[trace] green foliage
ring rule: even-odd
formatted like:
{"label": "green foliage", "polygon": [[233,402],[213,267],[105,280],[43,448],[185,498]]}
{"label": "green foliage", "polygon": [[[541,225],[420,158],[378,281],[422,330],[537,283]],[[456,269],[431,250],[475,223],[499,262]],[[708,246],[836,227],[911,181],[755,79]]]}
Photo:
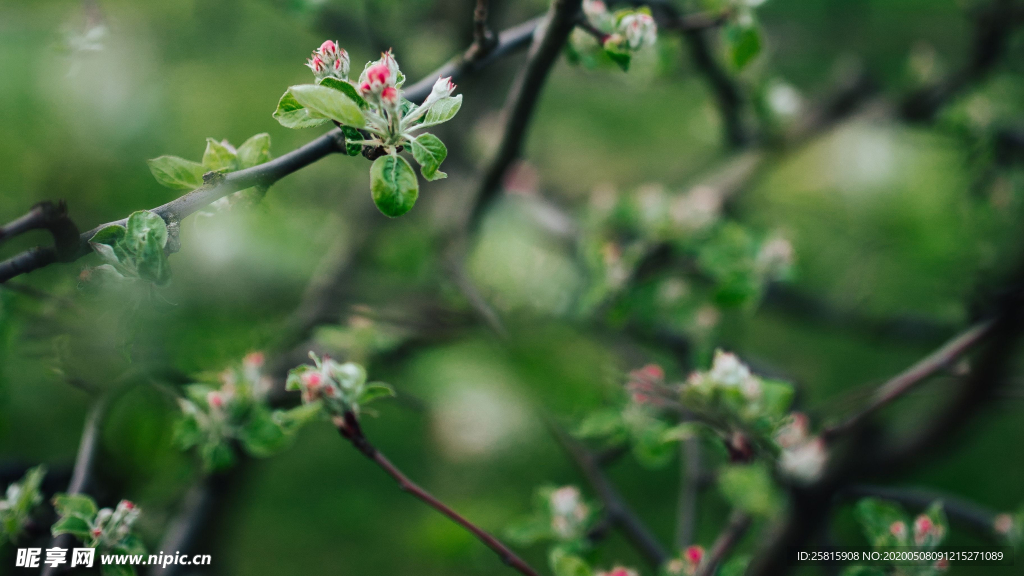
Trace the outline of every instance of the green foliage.
{"label": "green foliage", "polygon": [[[77,494],[57,494],[52,501],[59,518],[51,528],[52,536],[68,534],[81,541],[85,547],[95,548],[97,556],[104,554],[129,555],[146,555],[146,550],[141,541],[133,532],[134,526],[140,515],[140,510],[133,503],[126,500],[120,501],[116,507],[99,509],[90,496]],[[125,565],[107,566],[103,565],[101,569],[104,576],[116,576],[136,573],[134,567]]]}
{"label": "green foliage", "polygon": [[761,51],[761,34],[757,27],[751,22],[746,24],[731,24],[724,27],[723,33],[729,61],[736,70],[740,70],[747,66]]}
{"label": "green foliage", "polygon": [[362,128],[365,124],[366,120],[358,104],[341,91],[320,85],[298,85],[290,87],[288,91],[296,102],[308,110],[311,117],[326,118],[356,128]]}
{"label": "green foliage", "polygon": [[551,542],[557,544],[560,552],[582,553],[590,548],[585,536],[597,520],[597,510],[583,499],[579,489],[574,486],[541,486],[535,491],[533,510],[531,514],[509,525],[505,531],[505,536],[511,541],[524,546],[540,542]]}
{"label": "green foliage", "polygon": [[9,541],[16,542],[24,530],[31,517],[34,508],[40,504],[43,498],[39,488],[46,473],[46,467],[41,465],[28,470],[19,482],[12,483],[7,487],[4,499],[0,501],[0,546]]}
{"label": "green foliage", "polygon": [[410,141],[410,147],[415,159],[420,165],[423,176],[429,181],[446,178],[447,174],[438,170],[440,165],[447,156],[447,149],[441,140],[432,134],[427,133],[421,135]]}
{"label": "green foliage", "polygon": [[418,196],[419,186],[416,176],[412,168],[404,158],[395,154],[389,154],[376,159],[372,165],[370,174],[371,182],[371,191],[374,202],[378,209],[385,215],[392,218],[400,216],[408,212],[414,205]]}
{"label": "green foliage", "polygon": [[591,576],[593,572],[587,562],[582,558],[566,551],[561,547],[554,547],[549,554],[549,565],[554,576]]}
{"label": "green foliage", "polygon": [[722,494],[735,508],[743,510],[754,516],[772,517],[781,511],[783,502],[781,494],[772,479],[770,471],[767,467],[760,463],[745,465],[733,465],[724,467],[721,471],[718,478],[718,487]]}
{"label": "green foliage", "polygon": [[203,186],[203,176],[206,170],[202,164],[186,160],[179,157],[165,155],[148,161],[150,170],[159,183],[170,188],[184,190],[191,190]]}
{"label": "green foliage", "polygon": [[222,470],[231,466],[236,462],[236,446],[255,457],[266,457],[274,454],[288,446],[301,426],[319,415],[319,406],[307,405],[285,410],[271,411],[265,397],[270,384],[261,373],[262,354],[250,354],[241,364],[220,374],[217,387],[211,384],[193,384],[185,387],[185,396],[178,401],[182,413],[175,425],[175,442],[182,449],[196,448],[206,471]]}
{"label": "green foliage", "polygon": [[127,221],[127,227],[116,225],[107,226],[96,233],[90,240],[90,246],[106,263],[95,270],[114,278],[143,280],[158,285],[165,285],[170,279],[170,268],[167,259],[166,248],[168,241],[168,228],[163,219],[155,213],[148,211],[139,211],[130,215]]}

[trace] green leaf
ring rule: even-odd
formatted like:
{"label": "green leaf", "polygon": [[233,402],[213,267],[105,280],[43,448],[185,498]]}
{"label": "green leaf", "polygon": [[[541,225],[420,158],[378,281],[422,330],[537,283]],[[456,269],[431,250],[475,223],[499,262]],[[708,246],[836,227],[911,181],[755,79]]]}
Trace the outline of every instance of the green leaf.
{"label": "green leaf", "polygon": [[419,125],[425,127],[443,123],[454,117],[461,107],[462,101],[462,94],[453,97],[449,96],[438,100],[431,105],[425,116],[423,122]]}
{"label": "green leaf", "polygon": [[239,431],[239,438],[248,453],[254,456],[261,457],[269,456],[285,447],[288,439],[278,423],[264,407],[257,407],[252,411],[248,420]]}
{"label": "green leaf", "polygon": [[616,64],[624,71],[628,71],[631,63],[631,54],[627,52],[614,50],[605,50],[605,54]]}
{"label": "green leaf", "polygon": [[365,119],[359,107],[355,102],[340,91],[325,86],[313,85],[297,85],[289,88],[289,92],[293,95],[296,101],[309,110],[343,124],[358,128],[365,127]]}
{"label": "green leaf", "polygon": [[780,497],[769,473],[765,467],[759,464],[735,465],[725,467],[719,478],[719,489],[728,501],[735,507],[746,511],[755,516],[772,516],[781,509]]}
{"label": "green leaf", "polygon": [[326,77],[319,82],[320,85],[330,87],[343,93],[347,96],[361,108],[364,109],[368,107],[368,103],[361,96],[353,85],[348,82],[332,77]]}
{"label": "green leaf", "polygon": [[125,242],[131,252],[137,253],[142,250],[150,237],[154,238],[161,249],[166,245],[168,235],[166,223],[161,217],[151,211],[143,210],[132,213],[128,218]]}
{"label": "green leaf", "polygon": [[873,498],[865,498],[858,502],[855,512],[867,538],[874,546],[891,546],[906,545],[907,541],[902,541],[893,534],[892,525],[896,522],[903,522],[907,535],[911,531],[911,525],[907,520],[902,508],[897,504]]}
{"label": "green leaf", "polygon": [[395,397],[395,392],[392,387],[386,384],[378,382],[373,382],[366,385],[363,391],[358,398],[357,403],[362,404],[366,404],[382,398]]}
{"label": "green leaf", "polygon": [[410,141],[411,151],[415,159],[421,166],[421,172],[426,180],[431,181],[446,178],[447,174],[438,170],[440,165],[447,156],[447,149],[441,140],[432,134],[425,133]]}
{"label": "green leaf", "polygon": [[271,140],[269,134],[265,133],[261,133],[253,136],[246,140],[237,150],[237,157],[239,168],[244,169],[259,165],[268,161],[271,159],[270,148]]}
{"label": "green leaf", "polygon": [[550,565],[554,576],[592,576],[592,570],[586,562],[578,556],[564,552],[561,548],[556,547],[551,552],[549,558]]}
{"label": "green leaf", "polygon": [[787,414],[794,396],[794,389],[792,385],[786,382],[776,380],[764,379],[761,384],[761,396],[759,400],[761,407],[762,413],[776,419],[781,418]]}
{"label": "green leaf", "polygon": [[575,435],[580,438],[606,438],[623,435],[625,428],[625,424],[623,420],[621,412],[618,410],[607,409],[593,412],[587,415],[575,430]]}
{"label": "green leaf", "polygon": [[91,528],[89,522],[83,517],[76,515],[66,515],[57,520],[51,527],[51,532],[52,536],[57,536],[61,534],[70,534],[85,542],[90,536],[90,532]]}
{"label": "green leaf", "polygon": [[306,108],[296,100],[290,91],[286,91],[280,100],[273,116],[284,127],[295,129],[318,126],[328,121],[326,118],[312,116]]}
{"label": "green leaf", "polygon": [[197,420],[193,415],[185,414],[175,422],[173,432],[173,443],[184,450],[188,449],[202,442],[204,436],[200,428]]}
{"label": "green leaf", "polygon": [[389,217],[398,217],[408,212],[414,205],[418,196],[418,181],[412,168],[405,159],[397,155],[392,154],[381,157],[374,161],[370,171],[372,196],[377,207],[385,215]]}
{"label": "green leaf", "polygon": [[504,532],[506,539],[520,546],[529,546],[539,541],[552,538],[552,532],[549,519],[539,516],[535,516],[512,523],[506,528]]}
{"label": "green leaf", "polygon": [[117,547],[119,553],[135,555],[142,555],[146,553],[146,548],[140,539],[133,534],[127,534]]}
{"label": "green leaf", "polygon": [[75,515],[88,519],[90,519],[95,516],[98,510],[93,500],[88,496],[76,494],[72,495],[62,493],[55,496],[53,500],[53,504],[57,514],[62,516]]}
{"label": "green leaf", "polygon": [[226,145],[211,138],[207,138],[207,145],[203,156],[202,165],[207,172],[212,171],[223,171],[230,172],[238,169],[237,153]]}
{"label": "green leaf", "polygon": [[759,31],[755,26],[731,25],[725,28],[724,32],[730,60],[735,69],[740,70],[744,67],[758,55],[761,49],[761,40]]}
{"label": "green leaf", "polygon": [[101,243],[90,243],[90,245],[97,254],[107,262],[113,264],[119,264],[120,260],[117,255],[113,247],[109,245]]}
{"label": "green leaf", "polygon": [[363,148],[363,144],[354,144],[349,142],[353,140],[363,140],[364,136],[356,129],[346,125],[342,125],[341,130],[346,139],[346,154],[350,156],[357,156],[361,154]]}
{"label": "green leaf", "polygon": [[308,404],[304,404],[288,410],[287,411],[277,410],[273,412],[272,416],[284,432],[289,435],[293,434],[302,426],[318,418],[322,410],[322,404],[319,401]]}
{"label": "green leaf", "polygon": [[201,187],[203,183],[203,176],[206,171],[201,164],[173,156],[160,156],[160,157],[146,161],[153,175],[161,185],[175,189],[189,190]]}
{"label": "green leaf", "polygon": [[634,455],[640,464],[647,468],[656,469],[663,467],[670,462],[676,451],[676,441],[666,439],[665,432],[669,427],[658,420],[657,424],[645,427],[639,433],[634,435],[634,441],[632,449]]}
{"label": "green leaf", "polygon": [[112,246],[121,240],[126,236],[126,230],[124,227],[117,225],[112,225],[103,228],[96,233],[89,241],[91,243],[98,243]]}
{"label": "green leaf", "polygon": [[214,471],[227,469],[234,465],[236,457],[230,446],[226,443],[218,440],[214,442],[203,445],[200,450],[200,455],[204,464],[204,468],[208,471]]}
{"label": "green leaf", "polygon": [[146,236],[146,240],[136,258],[136,268],[140,277],[158,285],[166,284],[170,279],[170,268],[159,238],[157,234],[150,234]]}
{"label": "green leaf", "polygon": [[724,563],[718,572],[716,576],[743,576],[749,564],[751,557],[745,554],[736,556]]}

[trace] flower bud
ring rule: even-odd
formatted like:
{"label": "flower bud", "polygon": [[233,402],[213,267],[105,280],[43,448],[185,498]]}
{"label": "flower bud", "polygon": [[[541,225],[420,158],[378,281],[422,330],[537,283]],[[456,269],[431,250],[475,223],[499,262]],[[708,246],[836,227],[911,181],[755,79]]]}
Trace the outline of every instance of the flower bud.
{"label": "flower bud", "polygon": [[1009,514],[1004,513],[996,516],[993,523],[993,528],[996,533],[1003,535],[1008,535],[1014,530],[1014,522],[1013,517]]}
{"label": "flower bud", "polygon": [[398,92],[396,88],[392,86],[387,86],[381,93],[381,101],[388,107],[393,109],[398,106],[399,102]]}
{"label": "flower bud", "polygon": [[340,50],[336,42],[327,39],[320,47],[318,51],[320,55],[326,59],[334,59],[338,57]]}
{"label": "flower bud", "polygon": [[120,500],[118,507],[130,511],[135,509],[135,504],[128,500]]}
{"label": "flower bud", "polygon": [[922,514],[915,519],[913,527],[914,533],[914,540],[917,545],[922,545],[931,537],[940,538],[942,531],[942,527],[935,524],[929,516]]}
{"label": "flower bud", "polygon": [[686,548],[683,553],[683,556],[686,561],[696,565],[702,561],[705,552],[704,548],[698,545],[693,545]]}
{"label": "flower bud", "polygon": [[306,65],[312,70],[317,79],[322,79],[328,75],[328,67],[324,60],[319,55],[315,55],[308,60]]}
{"label": "flower bud", "polygon": [[209,406],[214,409],[218,410],[222,410],[224,405],[224,400],[220,392],[212,391],[207,394],[206,400]]}
{"label": "flower bud", "polygon": [[889,529],[890,533],[899,540],[902,541],[906,538],[907,534],[907,529],[906,524],[902,521],[895,521],[890,525]]}
{"label": "flower bud", "polygon": [[825,442],[820,438],[814,438],[794,448],[783,450],[779,463],[779,467],[783,473],[800,482],[809,483],[818,479],[824,471],[828,458],[828,454]]}
{"label": "flower bud", "polygon": [[447,77],[439,77],[433,87],[431,92],[424,101],[422,106],[427,107],[435,102],[452,94],[456,86],[451,80],[451,76]]}
{"label": "flower bud", "polygon": [[369,91],[380,91],[389,84],[389,78],[390,74],[387,66],[381,62],[370,67],[366,72],[366,80],[369,86]]}
{"label": "flower bud", "polygon": [[655,22],[650,14],[640,11],[636,11],[621,18],[618,25],[618,31],[625,39],[627,47],[632,50],[638,50],[645,47],[654,45],[657,38],[657,30]]}
{"label": "flower bud", "polygon": [[607,7],[602,0],[584,0],[583,7],[584,14],[589,18],[593,19],[597,19],[606,15],[607,15]]}
{"label": "flower bud", "polygon": [[380,62],[386,66],[389,74],[388,79],[388,85],[396,85],[399,72],[399,67],[390,49],[385,53],[383,53]]}
{"label": "flower bud", "polygon": [[307,371],[301,377],[302,383],[308,390],[315,391],[320,387],[323,381],[323,377],[319,372],[311,371]]}

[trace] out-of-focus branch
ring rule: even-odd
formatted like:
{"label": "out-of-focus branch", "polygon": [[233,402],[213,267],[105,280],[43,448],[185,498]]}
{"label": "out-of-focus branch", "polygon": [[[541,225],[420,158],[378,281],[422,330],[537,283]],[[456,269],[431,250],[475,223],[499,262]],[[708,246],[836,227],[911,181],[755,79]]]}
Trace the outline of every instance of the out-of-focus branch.
{"label": "out-of-focus branch", "polygon": [[527,63],[515,81],[504,106],[505,124],[496,155],[487,167],[477,192],[469,218],[470,229],[478,226],[483,215],[500,193],[502,180],[508,168],[520,154],[528,127],[544,84],[576,22],[576,17],[580,11],[582,0],[553,0],[544,27],[544,34],[534,40]]}
{"label": "out-of-focus branch", "polygon": [[680,444],[681,481],[677,516],[676,547],[681,550],[693,543],[696,531],[698,498],[703,484],[700,439],[693,435]]}
{"label": "out-of-focus branch", "polygon": [[45,229],[50,233],[54,240],[54,247],[49,249],[50,258],[54,261],[65,262],[75,260],[79,247],[79,232],[77,227],[67,214],[67,205],[62,199],[57,204],[47,201],[36,204],[28,213],[0,227],[0,245],[12,238],[32,230]]}
{"label": "out-of-focus branch", "polygon": [[908,507],[924,509],[937,500],[942,502],[944,511],[952,520],[961,522],[975,530],[978,534],[987,538],[999,538],[995,530],[996,512],[981,505],[953,495],[932,490],[907,488],[899,488],[874,485],[860,484],[847,487],[840,493],[840,497],[855,499],[871,497],[894,501]]}
{"label": "out-of-focus branch", "polygon": [[549,429],[562,448],[572,459],[591,486],[597,493],[604,507],[609,521],[614,525],[619,527],[627,538],[653,568],[657,569],[668,560],[668,554],[644,523],[628,505],[605,474],[594,455],[577,441],[569,436],[558,424],[549,421]]}
{"label": "out-of-focus branch", "polygon": [[473,14],[473,42],[464,57],[468,60],[476,60],[488,54],[498,43],[498,39],[488,25],[489,0],[477,0]]}
{"label": "out-of-focus branch", "polygon": [[917,122],[930,121],[942,107],[969,87],[986,77],[996,66],[1005,52],[1011,35],[1015,29],[1024,22],[1024,6],[1015,0],[992,0],[989,4],[978,9],[974,16],[974,34],[972,42],[972,52],[969,60],[961,69],[931,85],[922,88],[905,97],[900,106],[900,115],[908,121]]}
{"label": "out-of-focus branch", "polygon": [[877,389],[868,405],[857,412],[841,423],[827,428],[823,433],[827,440],[850,431],[871,415],[909,391],[915,386],[937,372],[951,365],[958,358],[985,338],[991,331],[993,324],[986,321],[978,324],[959,335],[903,372],[889,380]]}
{"label": "out-of-focus branch", "polygon": [[[99,452],[101,429],[112,399],[110,391],[95,400],[86,417],[70,482],[66,492],[70,494],[86,494],[90,488],[96,459]],[[71,548],[75,538],[68,534],[63,534],[52,539],[49,547]],[[50,576],[59,573],[60,569],[51,565],[45,565],[41,572],[41,576]]]}
{"label": "out-of-focus branch", "polygon": [[712,576],[728,554],[743,537],[751,525],[752,519],[749,515],[741,511],[734,511],[730,517],[729,522],[717,538],[711,548],[702,560],[699,566],[695,576]]}
{"label": "out-of-focus branch", "polygon": [[336,417],[335,424],[341,435],[352,443],[354,447],[380,467],[397,481],[401,489],[411,494],[466,529],[497,554],[503,562],[526,576],[539,576],[535,570],[499,540],[464,517],[408,478],[378,450],[370,443],[363,433],[357,419],[353,413],[347,411],[343,417]]}

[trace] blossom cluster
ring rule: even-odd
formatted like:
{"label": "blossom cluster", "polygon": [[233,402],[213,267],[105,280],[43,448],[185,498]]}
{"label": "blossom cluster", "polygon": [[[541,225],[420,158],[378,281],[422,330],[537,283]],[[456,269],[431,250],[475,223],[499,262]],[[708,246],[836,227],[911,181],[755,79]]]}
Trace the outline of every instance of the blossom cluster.
{"label": "blossom cluster", "polygon": [[15,541],[21,534],[29,521],[32,510],[41,503],[43,498],[39,488],[47,470],[41,465],[27,471],[21,481],[12,483],[7,487],[3,499],[0,499],[0,545],[7,541]]}
{"label": "blossom cluster", "polygon": [[679,557],[669,561],[666,567],[666,572],[671,576],[693,576],[697,571],[705,556],[705,550],[702,546],[696,545],[692,545],[685,548],[681,553]]}
{"label": "blossom cluster", "polygon": [[602,52],[614,62],[624,69],[628,69],[632,54],[655,44],[657,39],[657,27],[649,9],[645,7],[626,9],[610,12],[603,0],[585,0],[583,4],[584,15],[589,25],[589,31],[575,30],[570,39],[571,56],[588,64],[596,63],[595,53]]}
{"label": "blossom cluster", "polygon": [[92,523],[90,534],[93,540],[89,544],[93,547],[111,546],[124,540],[130,533],[141,512],[135,504],[128,500],[121,500],[114,509],[108,508],[100,509]]}
{"label": "blossom cluster", "polygon": [[336,41],[326,40],[321,45],[309,58],[306,65],[312,70],[318,81],[328,77],[332,77],[342,80],[347,80],[350,66],[350,58],[346,50],[340,47]]}
{"label": "blossom cluster", "polygon": [[590,508],[583,500],[579,489],[574,486],[565,486],[551,491],[548,500],[551,517],[551,529],[558,538],[568,540],[581,537],[585,531],[587,521],[590,515]]}
{"label": "blossom cluster", "polygon": [[141,514],[140,509],[130,500],[122,500],[113,508],[98,508],[92,498],[78,494],[57,494],[53,500],[54,507],[60,518],[51,527],[52,535],[70,534],[82,541],[86,547],[123,554],[143,554],[145,550],[141,542],[133,532],[135,525]]}

